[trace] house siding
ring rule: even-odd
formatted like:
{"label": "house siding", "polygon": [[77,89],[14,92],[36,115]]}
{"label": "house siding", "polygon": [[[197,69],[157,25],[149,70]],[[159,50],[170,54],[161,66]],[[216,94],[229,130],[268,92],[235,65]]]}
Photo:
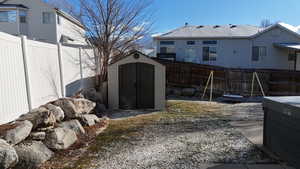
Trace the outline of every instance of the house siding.
{"label": "house siding", "polygon": [[[12,23],[6,22],[0,22],[1,27],[1,31],[5,32],[6,33],[14,35],[18,35],[20,33],[19,28],[19,17],[16,17],[16,22]],[[14,9],[3,9],[3,11],[9,11]],[[19,12],[20,11],[16,10],[17,14],[15,15],[19,16]]]}
{"label": "house siding", "polygon": [[[83,44],[80,42],[84,42],[84,38],[80,35],[84,35],[84,29],[71,22],[64,17],[60,17],[61,21],[61,24],[58,24],[57,18],[57,14],[56,10],[49,5],[45,3],[40,0],[10,0],[5,3],[14,4],[22,4],[29,8],[27,12],[27,27],[22,27],[27,29],[27,34],[28,38],[32,39],[46,42],[55,43],[59,42],[61,35],[65,35],[77,41],[75,44]],[[17,14],[17,22],[12,24],[6,23],[0,23],[1,31],[12,34],[16,35],[20,35],[19,18],[19,14]],[[50,24],[43,24],[43,12],[52,12],[54,15],[54,22]]]}
{"label": "house siding", "polygon": [[263,58],[257,62],[251,62],[251,66],[254,67],[258,68],[275,69],[286,69],[293,70],[294,68],[294,61],[288,61],[288,50],[281,49],[275,48],[273,44],[276,43],[300,43],[300,39],[294,34],[285,30],[279,28],[275,28],[265,33],[264,33],[257,37],[251,40],[252,44],[252,46],[266,46],[267,48],[267,56]]}
{"label": "house siding", "polygon": [[[231,68],[240,68],[249,69],[253,68],[258,69],[279,69],[294,70],[294,61],[288,61],[288,50],[280,49],[274,47],[274,43],[300,43],[300,39],[297,35],[283,29],[276,27],[275,28],[263,33],[258,36],[253,38],[235,39],[179,39],[181,40],[167,39],[168,40],[175,41],[176,60],[181,61],[187,61],[188,55],[186,54],[186,50],[191,47],[186,42],[190,40],[196,41],[196,45],[192,45],[196,52],[196,59],[191,62],[195,63],[213,65],[226,67]],[[217,61],[203,61],[203,47],[208,45],[203,45],[202,41],[207,40],[216,40],[218,44],[214,45],[217,49]],[[259,61],[252,61],[252,46],[265,46],[267,50],[267,56],[260,58],[259,57]],[[157,39],[155,40],[156,48],[156,53],[160,53],[160,47],[169,45],[160,45],[161,40]],[[162,40],[166,42],[166,39]]]}
{"label": "house siding", "polygon": [[[193,39],[197,43],[194,45],[187,45],[187,41],[192,40],[190,39],[186,39],[184,40],[174,40],[175,44],[176,60],[181,61],[186,61],[187,55],[186,49],[190,48],[194,48],[196,52],[196,58],[193,62],[195,63],[213,65],[229,67],[235,67],[240,68],[238,67],[244,68],[249,67],[249,62],[244,62],[246,57],[249,61],[251,52],[250,45],[250,40],[246,39],[233,39],[235,40],[229,39]],[[203,47],[205,47],[206,46],[213,46],[217,48],[217,57],[216,61],[203,61]],[[216,40],[218,44],[214,45],[204,45],[203,42],[207,40]],[[167,46],[165,45],[160,45],[160,40],[156,40],[156,47],[157,53],[159,53],[160,47]]]}
{"label": "house siding", "polygon": [[42,13],[45,12],[51,12],[55,14],[56,13],[54,9],[50,8],[49,5],[39,0],[25,0],[27,1],[21,0],[11,0],[6,3],[15,4],[22,4],[28,7],[27,15],[28,33],[28,38],[47,42],[51,42],[53,43],[57,42],[56,31],[56,20],[54,23],[50,24],[43,24],[42,19]]}
{"label": "house siding", "polygon": [[[60,18],[60,24],[57,24],[57,37],[58,41],[60,40],[62,35],[70,37],[75,40],[72,42],[69,43],[78,44],[86,44],[84,36],[85,32],[82,28],[72,23],[72,22],[65,18],[61,16],[59,16]],[[56,15],[56,19],[57,21],[57,17]]]}

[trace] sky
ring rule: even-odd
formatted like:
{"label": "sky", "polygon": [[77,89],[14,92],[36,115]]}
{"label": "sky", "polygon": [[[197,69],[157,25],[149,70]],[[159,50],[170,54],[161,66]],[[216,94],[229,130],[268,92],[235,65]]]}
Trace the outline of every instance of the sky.
{"label": "sky", "polygon": [[281,21],[296,26],[300,25],[300,0],[154,0],[153,7],[154,13],[153,22],[154,20],[153,29],[153,33],[163,33],[182,26],[187,22],[190,25],[211,25],[234,24],[241,24],[260,25],[261,20],[268,19],[272,22],[276,22]]}

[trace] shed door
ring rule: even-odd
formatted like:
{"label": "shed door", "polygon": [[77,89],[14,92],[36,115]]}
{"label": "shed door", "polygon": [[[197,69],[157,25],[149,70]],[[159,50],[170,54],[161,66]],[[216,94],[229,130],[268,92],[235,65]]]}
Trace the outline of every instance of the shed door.
{"label": "shed door", "polygon": [[119,66],[119,107],[122,109],[139,109],[154,108],[154,66],[149,64],[143,63],[132,63]]}

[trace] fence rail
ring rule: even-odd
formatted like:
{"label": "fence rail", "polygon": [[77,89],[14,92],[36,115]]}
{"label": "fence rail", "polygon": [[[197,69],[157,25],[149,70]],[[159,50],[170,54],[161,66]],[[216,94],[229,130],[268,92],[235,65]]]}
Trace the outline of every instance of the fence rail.
{"label": "fence rail", "polygon": [[[241,95],[247,97],[251,95],[252,84],[253,78],[253,73],[256,72],[262,85],[264,91],[267,96],[291,96],[300,95],[300,71],[277,70],[265,69],[234,69],[221,67],[217,66],[205,65],[166,60],[162,59],[154,59],[166,66],[166,75],[168,85],[183,87],[199,87],[202,91],[205,86],[211,71],[214,71],[214,94],[221,95],[226,94],[230,94]],[[256,96],[261,96],[262,94],[259,85],[257,81],[255,81],[253,95]]]}

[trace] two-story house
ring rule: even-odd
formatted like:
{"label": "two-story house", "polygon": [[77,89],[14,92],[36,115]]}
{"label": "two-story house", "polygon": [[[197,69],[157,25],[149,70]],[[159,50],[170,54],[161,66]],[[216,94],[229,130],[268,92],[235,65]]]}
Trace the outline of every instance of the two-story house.
{"label": "two-story house", "polygon": [[164,34],[154,37],[155,48],[157,57],[164,58],[172,58],[178,61],[190,62],[202,64],[221,66],[230,68],[261,69],[273,69],[300,70],[300,36],[298,32],[298,28],[284,23],[278,23],[266,28],[261,28],[249,25],[236,25],[192,26],[186,25]]}
{"label": "two-story house", "polygon": [[60,42],[64,43],[79,44],[84,44],[85,41],[83,36],[85,32],[84,27],[79,21],[70,15],[46,3],[41,0],[8,0],[0,3],[0,31],[15,35],[26,35],[30,39],[47,42],[54,43]]}

